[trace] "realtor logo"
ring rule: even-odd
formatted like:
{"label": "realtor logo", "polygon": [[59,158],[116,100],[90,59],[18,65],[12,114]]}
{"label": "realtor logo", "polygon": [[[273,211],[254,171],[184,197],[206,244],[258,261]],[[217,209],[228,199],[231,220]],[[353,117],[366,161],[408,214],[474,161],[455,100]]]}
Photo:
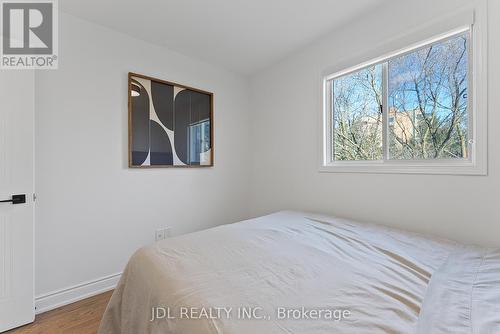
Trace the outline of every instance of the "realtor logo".
{"label": "realtor logo", "polygon": [[5,0],[1,0],[1,12],[2,26],[1,59],[0,68],[23,69],[57,69],[57,8],[55,0],[33,1]]}

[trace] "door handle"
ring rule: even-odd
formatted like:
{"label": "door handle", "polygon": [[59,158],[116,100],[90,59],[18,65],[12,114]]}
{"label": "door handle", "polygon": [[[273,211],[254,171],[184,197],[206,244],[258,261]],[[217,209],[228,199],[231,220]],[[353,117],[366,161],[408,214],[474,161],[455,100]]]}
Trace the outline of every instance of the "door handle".
{"label": "door handle", "polygon": [[24,194],[19,194],[17,195],[12,195],[12,198],[9,200],[0,200],[0,203],[9,203],[9,202],[13,204],[21,204],[26,203],[26,195]]}

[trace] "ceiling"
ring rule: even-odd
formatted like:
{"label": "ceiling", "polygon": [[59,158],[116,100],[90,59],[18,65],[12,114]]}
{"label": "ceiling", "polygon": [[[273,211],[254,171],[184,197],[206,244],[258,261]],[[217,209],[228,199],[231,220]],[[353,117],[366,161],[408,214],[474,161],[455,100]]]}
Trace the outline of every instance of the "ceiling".
{"label": "ceiling", "polygon": [[164,46],[174,51],[212,63],[242,74],[251,74],[270,65],[348,21],[369,11],[387,0],[139,0],[84,0],[64,0],[59,2],[62,11],[102,25],[152,43]]}

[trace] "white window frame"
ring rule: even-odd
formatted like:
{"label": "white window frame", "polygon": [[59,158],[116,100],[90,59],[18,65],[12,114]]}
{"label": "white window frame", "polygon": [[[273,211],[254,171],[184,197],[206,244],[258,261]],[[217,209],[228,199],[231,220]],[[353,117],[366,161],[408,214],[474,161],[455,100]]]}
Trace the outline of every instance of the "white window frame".
{"label": "white window frame", "polygon": [[[470,18],[467,23],[439,34],[434,33],[432,37],[385,55],[340,71],[331,71],[322,76],[322,102],[320,148],[320,172],[377,173],[437,174],[480,175],[487,175],[487,108],[486,29],[485,14],[481,19],[481,24],[474,23],[474,11],[465,16]],[[453,37],[469,30],[468,57],[468,89],[469,155],[468,159],[455,159],[403,160],[389,159],[388,145],[388,106],[387,87],[383,84],[383,160],[375,161],[341,161],[333,159],[333,119],[331,102],[331,84],[333,79],[352,73],[377,64],[383,64],[383,74],[387,80],[388,71],[385,63],[391,58],[406,54],[430,45]]]}

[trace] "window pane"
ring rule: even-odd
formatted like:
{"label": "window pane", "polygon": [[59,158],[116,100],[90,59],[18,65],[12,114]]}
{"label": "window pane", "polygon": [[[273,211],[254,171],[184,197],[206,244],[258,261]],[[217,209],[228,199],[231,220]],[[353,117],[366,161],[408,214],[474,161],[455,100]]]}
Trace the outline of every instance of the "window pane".
{"label": "window pane", "polygon": [[188,153],[189,151],[189,160],[190,164],[206,164],[210,163],[209,159],[210,141],[210,120],[204,120],[193,124],[190,124],[188,128],[189,146]]}
{"label": "window pane", "polygon": [[391,159],[444,159],[467,158],[469,154],[468,149],[467,72],[468,60],[467,47],[469,34],[465,33],[447,40],[405,55],[391,59],[388,63],[389,130],[389,153]]}
{"label": "window pane", "polygon": [[333,121],[334,160],[382,160],[382,116],[380,107],[382,102],[382,65],[376,65],[333,80],[332,91]]}

